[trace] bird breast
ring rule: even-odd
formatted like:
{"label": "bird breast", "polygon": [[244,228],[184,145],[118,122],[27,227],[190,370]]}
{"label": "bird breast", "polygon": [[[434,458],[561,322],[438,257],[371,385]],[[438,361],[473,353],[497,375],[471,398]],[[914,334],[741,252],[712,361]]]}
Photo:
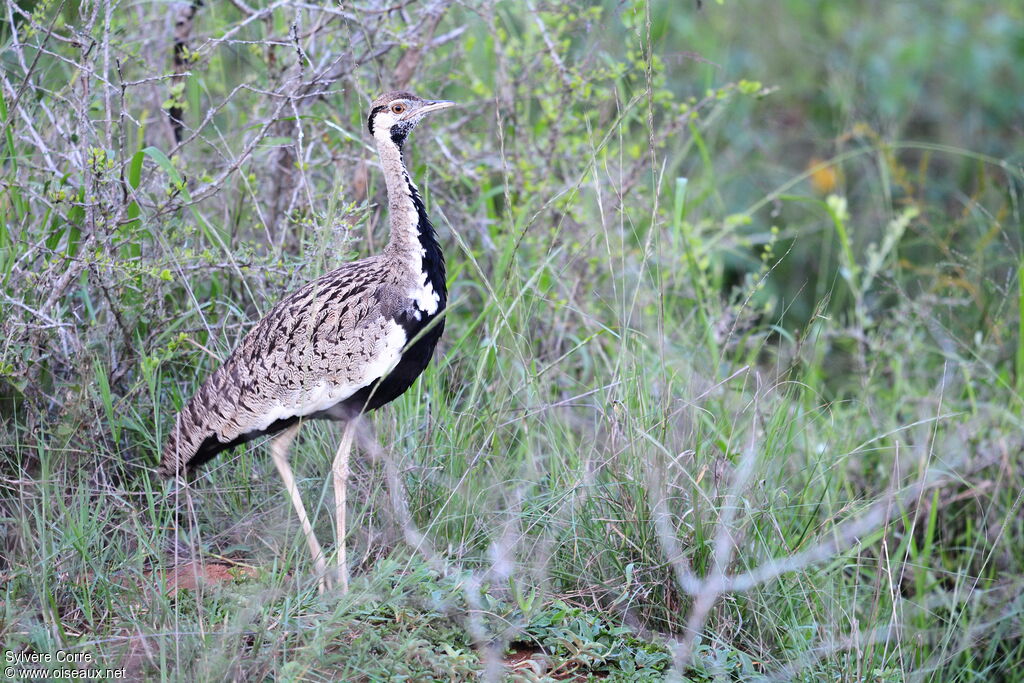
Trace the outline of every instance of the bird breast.
{"label": "bird breast", "polygon": [[400,360],[408,339],[405,329],[393,320],[381,320],[361,343],[351,344],[349,350],[335,347],[323,355],[324,364],[311,362],[309,375],[290,391],[279,391],[274,405],[267,406],[255,425],[258,430],[266,429],[279,419],[307,416],[322,412],[347,399],[361,389],[386,376],[393,370]]}
{"label": "bird breast", "polygon": [[434,288],[429,275],[427,272],[422,272],[419,284],[411,289],[408,294],[409,298],[413,303],[416,310],[414,315],[417,320],[421,320],[423,315],[430,316],[435,315],[438,311],[440,304],[441,297]]}

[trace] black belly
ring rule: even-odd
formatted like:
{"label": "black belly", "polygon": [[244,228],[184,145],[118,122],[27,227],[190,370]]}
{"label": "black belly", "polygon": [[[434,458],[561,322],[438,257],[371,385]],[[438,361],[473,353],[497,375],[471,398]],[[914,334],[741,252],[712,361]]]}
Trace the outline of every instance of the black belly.
{"label": "black belly", "polygon": [[[384,378],[358,391],[335,407],[329,409],[324,413],[338,413],[334,415],[324,415],[317,413],[312,417],[326,417],[330,419],[350,419],[356,415],[374,410],[398,398],[412,385],[428,365],[444,327],[444,321],[442,317],[414,343],[407,348],[395,368]],[[408,337],[414,339],[419,329]],[[417,326],[421,330],[425,324]],[[407,334],[413,331],[407,328]]]}

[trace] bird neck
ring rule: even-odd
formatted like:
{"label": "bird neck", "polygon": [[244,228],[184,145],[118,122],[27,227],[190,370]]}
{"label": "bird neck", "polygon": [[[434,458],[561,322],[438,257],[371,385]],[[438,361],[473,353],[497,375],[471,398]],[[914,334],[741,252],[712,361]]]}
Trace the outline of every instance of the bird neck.
{"label": "bird neck", "polygon": [[441,251],[421,197],[402,159],[401,140],[393,140],[388,131],[384,130],[375,135],[387,190],[390,227],[390,238],[384,252],[391,257],[407,265],[417,279],[424,273],[437,292],[444,288],[444,263]]}

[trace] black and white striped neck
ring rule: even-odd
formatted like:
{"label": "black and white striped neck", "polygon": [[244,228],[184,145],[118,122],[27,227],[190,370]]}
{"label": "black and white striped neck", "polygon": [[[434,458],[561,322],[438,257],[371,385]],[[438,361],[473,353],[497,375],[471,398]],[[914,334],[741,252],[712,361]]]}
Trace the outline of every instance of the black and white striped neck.
{"label": "black and white striped neck", "polygon": [[408,183],[409,193],[417,214],[417,219],[416,233],[421,251],[421,258],[420,269],[426,276],[428,280],[441,295],[444,300],[446,293],[446,278],[444,256],[437,238],[436,232],[430,220],[423,202],[415,185],[410,180]]}
{"label": "black and white striped neck", "polygon": [[444,257],[421,196],[404,163],[400,144],[393,139],[396,135],[404,142],[404,134],[389,129],[374,132],[387,188],[390,231],[390,240],[384,251],[387,256],[405,267],[410,280],[410,295],[427,317],[442,311],[446,302],[445,271]]}

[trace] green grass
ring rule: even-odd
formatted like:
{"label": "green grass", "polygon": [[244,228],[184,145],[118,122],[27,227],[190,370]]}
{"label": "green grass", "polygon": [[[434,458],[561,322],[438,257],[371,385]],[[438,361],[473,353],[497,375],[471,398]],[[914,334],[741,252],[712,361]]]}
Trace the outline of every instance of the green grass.
{"label": "green grass", "polygon": [[[1021,257],[1019,96],[1024,80],[1015,3],[935,2],[913,23],[898,4],[870,10],[837,2],[814,10],[790,0],[767,7],[705,2],[703,11],[663,2],[538,7],[540,22],[518,5],[451,6],[430,36],[430,22],[344,5],[359,20],[286,7],[248,21],[233,3],[205,5],[197,12],[185,89],[186,144],[176,151],[157,104],[169,98],[171,62],[145,30],[117,13],[75,20],[76,2],[57,16],[45,1],[2,30],[0,254],[0,631],[5,651],[83,652],[134,677],[177,679],[445,680],[572,677],[576,680],[1021,680],[1024,563]],[[451,302],[445,335],[431,368],[403,398],[374,415],[349,486],[351,593],[320,595],[292,508],[262,443],[221,455],[178,497],[151,475],[175,411],[280,296],[341,262],[381,248],[385,235],[383,186],[363,134],[366,95],[383,89],[407,47],[460,31],[424,53],[409,88],[462,105],[414,133],[408,157],[448,254]],[[328,469],[341,431],[323,423],[303,426],[292,461],[320,540],[334,539]],[[297,55],[290,26],[312,30],[316,14],[331,28],[303,38],[304,74],[348,50],[379,49],[316,100],[280,110]],[[173,591],[167,567],[195,557],[230,568],[231,580]],[[49,23],[65,38],[74,25],[97,41],[93,48],[46,36]],[[143,26],[169,26],[163,5],[143,7]]]}

